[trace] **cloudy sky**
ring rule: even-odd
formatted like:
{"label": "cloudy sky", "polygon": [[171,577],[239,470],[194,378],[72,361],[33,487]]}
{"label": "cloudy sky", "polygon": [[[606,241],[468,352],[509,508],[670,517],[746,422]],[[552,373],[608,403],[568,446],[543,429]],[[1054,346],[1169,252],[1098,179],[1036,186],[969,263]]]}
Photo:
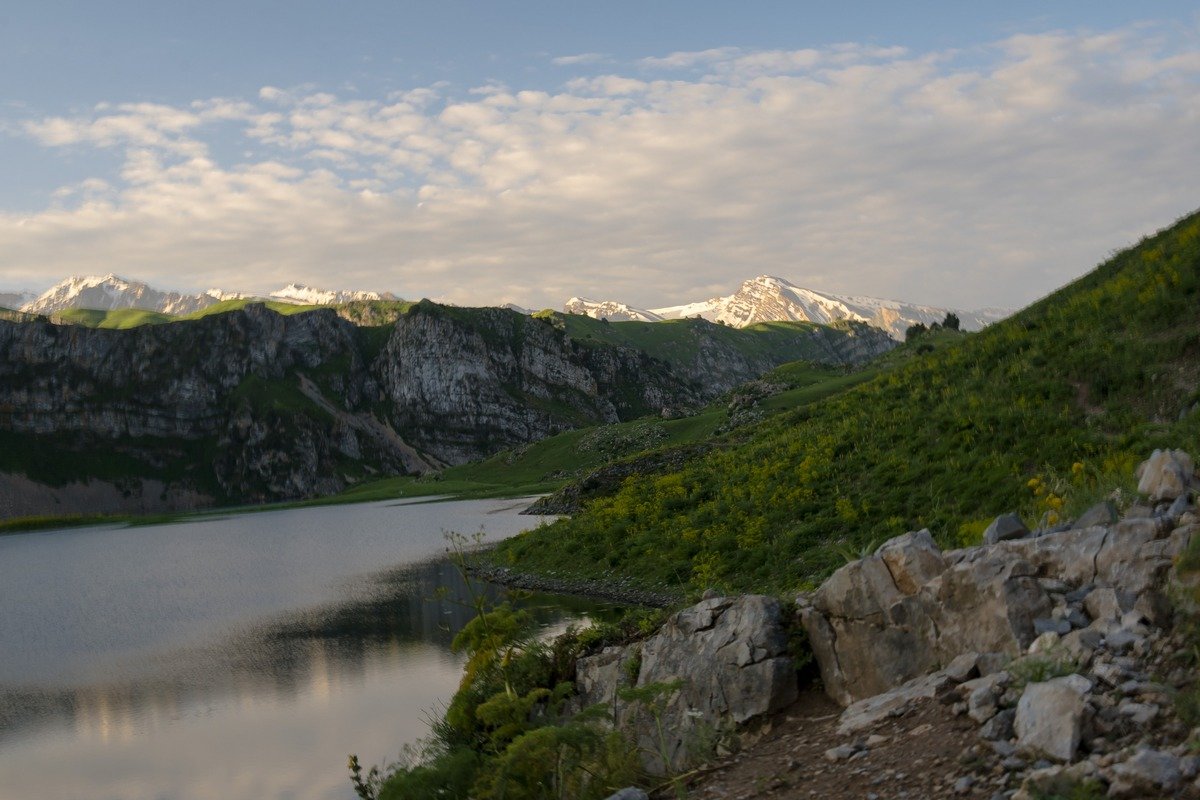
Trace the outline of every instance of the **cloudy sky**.
{"label": "cloudy sky", "polygon": [[164,288],[268,291],[293,280],[329,288],[368,288],[465,304],[559,305],[572,294],[656,306],[728,293],[747,277],[771,273],[815,289],[962,307],[1020,306],[1083,273],[1111,253],[1200,206],[1200,14],[1186,2],[762,2],[303,2],[45,2],[0,11],[0,289],[42,289],[68,274],[114,272]]}

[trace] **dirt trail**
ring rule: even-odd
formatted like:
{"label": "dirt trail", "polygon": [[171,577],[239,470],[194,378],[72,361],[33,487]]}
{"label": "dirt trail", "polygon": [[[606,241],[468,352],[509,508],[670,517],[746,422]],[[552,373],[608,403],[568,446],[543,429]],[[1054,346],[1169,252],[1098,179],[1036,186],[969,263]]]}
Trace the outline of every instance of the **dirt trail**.
{"label": "dirt trail", "polygon": [[[1004,771],[977,774],[971,770],[985,766],[981,753],[991,751],[978,735],[978,726],[965,717],[955,717],[948,706],[933,700],[924,701],[904,716],[886,720],[873,729],[852,737],[838,735],[836,728],[841,709],[817,689],[808,689],[797,703],[768,723],[757,743],[713,766],[717,768],[689,786],[688,797],[703,800],[832,798],[924,800],[938,798],[990,798],[1007,786]],[[825,752],[843,745],[857,745],[864,748],[846,760],[829,761]],[[968,775],[973,784],[956,788],[955,784]]]}

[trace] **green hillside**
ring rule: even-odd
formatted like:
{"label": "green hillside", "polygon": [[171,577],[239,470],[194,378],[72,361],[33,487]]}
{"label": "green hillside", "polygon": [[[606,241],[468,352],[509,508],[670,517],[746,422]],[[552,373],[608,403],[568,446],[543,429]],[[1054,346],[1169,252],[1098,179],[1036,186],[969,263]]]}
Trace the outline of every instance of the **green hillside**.
{"label": "green hillside", "polygon": [[73,324],[96,328],[113,329],[127,329],[149,324],[160,324],[173,321],[178,317],[148,310],[130,308],[110,310],[80,309],[69,309],[51,314],[51,320],[59,324]]}
{"label": "green hillside", "polygon": [[133,308],[106,310],[75,308],[53,313],[49,316],[54,323],[81,325],[94,328],[115,329],[128,329],[145,325],[162,324],[184,320],[192,320],[223,313],[240,310],[253,303],[261,303],[278,314],[288,315],[312,310],[321,307],[312,305],[300,305],[275,301],[267,301],[252,299],[234,299],[220,302],[196,312],[183,315],[175,315]]}
{"label": "green hillside", "polygon": [[1085,276],[1006,321],[887,371],[852,389],[762,421],[742,445],[713,451],[677,473],[628,480],[616,494],[595,501],[582,513],[503,544],[495,557],[524,569],[593,576],[614,571],[653,585],[786,591],[815,582],[851,555],[907,530],[929,527],[945,546],[971,541],[994,514],[1016,508],[1032,523],[1068,516],[1128,478],[1133,464],[1156,445],[1195,449],[1200,437],[1200,414],[1193,413],[1200,396],[1200,215],[1193,215],[1118,255]]}

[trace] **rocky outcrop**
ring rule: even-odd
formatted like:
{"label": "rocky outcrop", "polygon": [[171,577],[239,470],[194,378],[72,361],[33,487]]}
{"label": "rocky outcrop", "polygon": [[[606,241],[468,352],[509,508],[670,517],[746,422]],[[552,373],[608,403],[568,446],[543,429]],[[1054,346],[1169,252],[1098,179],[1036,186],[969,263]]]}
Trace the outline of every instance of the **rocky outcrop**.
{"label": "rocky outcrop", "polygon": [[735,727],[762,718],[789,705],[797,696],[796,666],[788,653],[787,633],[778,601],[770,597],[749,595],[735,598],[711,598],[673,615],[654,636],[628,647],[609,647],[597,655],[577,661],[577,684],[580,706],[603,704],[611,710],[615,724],[630,733],[645,754],[645,766],[656,774],[683,769],[697,745]]}
{"label": "rocky outcrop", "polygon": [[846,565],[802,603],[802,616],[830,696],[846,705],[837,730],[857,742],[891,718],[907,714],[923,703],[941,702],[975,723],[986,746],[972,748],[975,774],[946,777],[959,795],[991,783],[1002,797],[1018,799],[1071,794],[1087,781],[1114,798],[1192,796],[1185,787],[1200,773],[1200,759],[1188,753],[1200,730],[1191,730],[1175,698],[1200,691],[1193,668],[1186,666],[1191,645],[1184,633],[1169,631],[1174,609],[1193,614],[1197,574],[1179,575],[1182,554],[1195,552],[1200,516],[1191,505],[1192,460],[1181,451],[1162,451],[1138,468],[1141,488],[1154,505],[1133,507],[1123,520],[1113,520],[1111,505],[1085,514],[1102,523],[1007,538],[1021,527],[1001,517],[991,529],[1005,532],[981,547],[941,553],[924,530],[890,540],[874,555]]}
{"label": "rocky outcrop", "polygon": [[1171,564],[1193,532],[1190,525],[1168,533],[1164,518],[1133,518],[1112,525],[1068,530],[942,554],[926,531],[907,534],[884,545],[876,555],[844,566],[803,603],[803,617],[830,696],[844,705],[884,691],[946,664],[962,653],[999,653],[1015,658],[1042,632],[1061,629],[1064,634],[1085,618],[1070,619],[1052,590],[1062,585],[1099,591],[1092,608],[1119,608],[1136,596],[1149,617],[1160,615],[1166,601],[1159,590]]}

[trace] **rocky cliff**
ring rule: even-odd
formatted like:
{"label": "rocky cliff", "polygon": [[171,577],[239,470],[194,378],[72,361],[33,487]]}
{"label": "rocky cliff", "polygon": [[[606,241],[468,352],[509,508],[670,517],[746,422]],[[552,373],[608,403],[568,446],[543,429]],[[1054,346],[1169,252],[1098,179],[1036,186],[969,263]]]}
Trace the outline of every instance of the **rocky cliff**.
{"label": "rocky cliff", "polygon": [[[119,330],[104,330],[16,316],[0,319],[0,469],[12,491],[0,491],[0,517],[72,511],[160,510],[215,502],[289,499],[331,493],[369,475],[415,473],[469,460],[578,426],[619,421],[698,405],[728,387],[729,380],[753,378],[764,359],[723,351],[722,379],[704,382],[693,372],[625,344],[578,340],[552,322],[501,309],[463,309],[427,303],[395,304],[377,314],[362,306],[281,315],[261,305],[198,319]],[[857,357],[855,337],[834,331],[822,335],[828,353],[845,341],[843,361]],[[21,481],[33,481],[43,489],[17,491]]]}

